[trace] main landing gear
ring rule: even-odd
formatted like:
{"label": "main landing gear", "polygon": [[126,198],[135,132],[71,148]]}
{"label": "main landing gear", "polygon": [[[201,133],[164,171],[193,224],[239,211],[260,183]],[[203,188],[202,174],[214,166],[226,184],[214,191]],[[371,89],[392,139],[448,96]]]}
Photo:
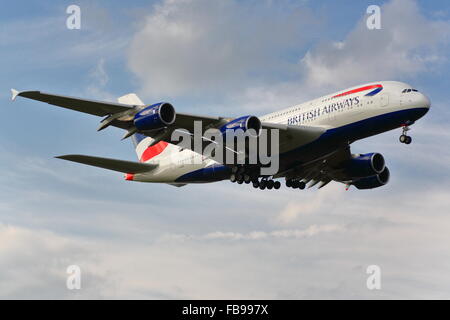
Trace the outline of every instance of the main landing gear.
{"label": "main landing gear", "polygon": [[281,185],[282,184],[278,181],[275,181],[271,179],[267,178],[262,178],[261,180],[255,179],[257,180],[253,181],[253,186],[254,188],[258,188],[261,190],[267,189],[270,190],[274,189],[276,190],[280,189]]}
{"label": "main landing gear", "polygon": [[412,138],[411,137],[407,135],[407,133],[410,129],[408,125],[405,125],[401,127],[403,128],[402,134],[399,138],[400,143],[403,143],[408,145],[411,144],[412,140]]}
{"label": "main landing gear", "polygon": [[286,186],[290,188],[304,190],[306,186],[306,183],[300,180],[290,179],[288,180],[286,180]]}
{"label": "main landing gear", "polygon": [[254,188],[258,188],[262,190],[268,189],[269,190],[275,189],[276,190],[280,189],[281,185],[280,181],[275,181],[271,179],[267,178],[260,178],[262,179],[254,178],[252,180],[250,176],[244,177],[246,176],[241,176],[240,179],[237,179],[235,174],[230,175],[230,181],[234,183],[235,182],[239,184],[244,184],[242,183],[248,184],[252,183],[252,184]]}
{"label": "main landing gear", "polygon": [[275,181],[266,177],[260,179],[258,175],[254,172],[246,170],[246,168],[242,167],[233,167],[231,176],[230,177],[230,181],[234,183],[243,184],[243,183],[248,184],[252,183],[254,188],[258,188],[262,190],[268,189],[269,190],[276,189],[274,190],[280,189],[281,185],[280,181]]}
{"label": "main landing gear", "polygon": [[253,178],[250,172],[246,172],[245,168],[243,167],[233,167],[232,169],[232,173],[230,177],[230,181],[234,183],[235,182],[239,183],[237,184],[243,184],[241,183],[250,184],[248,183],[252,182]]}

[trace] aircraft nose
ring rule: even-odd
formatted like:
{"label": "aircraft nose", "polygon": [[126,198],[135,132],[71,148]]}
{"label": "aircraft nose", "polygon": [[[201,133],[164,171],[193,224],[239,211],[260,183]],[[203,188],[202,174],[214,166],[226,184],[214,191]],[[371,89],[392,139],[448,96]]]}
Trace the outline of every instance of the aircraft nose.
{"label": "aircraft nose", "polygon": [[431,106],[431,102],[429,98],[425,95],[421,93],[420,92],[417,96],[416,103],[417,107],[425,108],[429,109]]}

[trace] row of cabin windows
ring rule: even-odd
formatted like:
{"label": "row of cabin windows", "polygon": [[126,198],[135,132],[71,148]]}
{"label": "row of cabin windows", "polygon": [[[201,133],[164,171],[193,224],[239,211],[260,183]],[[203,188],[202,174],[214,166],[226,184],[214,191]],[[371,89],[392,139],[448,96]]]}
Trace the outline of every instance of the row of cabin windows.
{"label": "row of cabin windows", "polygon": [[275,114],[268,117],[268,119],[270,119],[284,115],[289,114],[293,112],[299,111],[301,108],[299,107],[288,111],[287,111]]}

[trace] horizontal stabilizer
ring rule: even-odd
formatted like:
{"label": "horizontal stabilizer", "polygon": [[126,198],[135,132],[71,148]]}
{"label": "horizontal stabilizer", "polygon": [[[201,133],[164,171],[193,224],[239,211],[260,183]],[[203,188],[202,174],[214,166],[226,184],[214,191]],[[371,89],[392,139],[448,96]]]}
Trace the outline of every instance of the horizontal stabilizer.
{"label": "horizontal stabilizer", "polygon": [[120,172],[125,173],[134,174],[146,172],[150,171],[156,168],[158,165],[154,164],[150,164],[127,161],[105,158],[97,157],[82,155],[66,155],[57,157],[55,158],[66,160],[83,164],[102,168]]}

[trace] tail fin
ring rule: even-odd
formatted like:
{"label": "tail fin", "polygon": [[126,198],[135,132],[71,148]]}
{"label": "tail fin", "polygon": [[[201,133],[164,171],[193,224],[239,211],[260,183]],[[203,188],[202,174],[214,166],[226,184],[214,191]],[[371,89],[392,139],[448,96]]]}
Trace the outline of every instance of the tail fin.
{"label": "tail fin", "polygon": [[[168,143],[163,141],[158,143],[153,146],[149,147],[153,139],[142,134],[136,133],[131,138],[134,145],[137,156],[140,162],[145,162],[158,155],[167,147]],[[136,105],[140,106],[145,105],[139,97],[134,93],[129,93],[129,94],[122,96],[118,98],[118,102],[123,104]]]}
{"label": "tail fin", "polygon": [[[144,105],[144,104],[140,98],[134,93],[130,93],[120,97],[117,99],[119,103],[131,105]],[[131,138],[132,141],[136,151],[139,160],[142,156],[140,152],[138,152],[138,146],[142,140],[144,140],[146,137],[140,134],[134,134]]]}
{"label": "tail fin", "polygon": [[125,95],[118,98],[118,102],[123,104],[136,105],[144,105],[144,104],[138,96],[134,93],[130,93],[130,94]]}

